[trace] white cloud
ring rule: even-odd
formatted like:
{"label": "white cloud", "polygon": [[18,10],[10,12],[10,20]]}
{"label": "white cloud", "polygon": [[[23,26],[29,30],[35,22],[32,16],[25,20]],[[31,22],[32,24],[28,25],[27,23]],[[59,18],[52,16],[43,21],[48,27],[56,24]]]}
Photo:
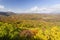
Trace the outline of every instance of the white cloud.
{"label": "white cloud", "polygon": [[2,5],[0,5],[0,9],[4,9],[4,6]]}
{"label": "white cloud", "polygon": [[60,13],[60,4],[55,4],[57,5],[53,5],[48,7],[41,7],[35,6],[31,8],[25,10],[19,9],[14,9],[16,10],[12,9],[8,9],[4,7],[6,6],[0,5],[0,11],[10,11],[20,13]]}
{"label": "white cloud", "polygon": [[5,6],[1,5],[0,6],[0,11],[6,11]]}
{"label": "white cloud", "polygon": [[21,12],[30,13],[60,13],[60,4],[55,4],[57,5],[53,5],[48,7],[40,7],[36,6],[24,11]]}

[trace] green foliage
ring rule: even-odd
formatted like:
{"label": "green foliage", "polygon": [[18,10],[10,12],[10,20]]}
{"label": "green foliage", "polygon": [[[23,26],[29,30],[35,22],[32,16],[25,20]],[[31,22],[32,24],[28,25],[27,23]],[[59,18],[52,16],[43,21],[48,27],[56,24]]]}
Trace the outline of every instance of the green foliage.
{"label": "green foliage", "polygon": [[[30,23],[33,21],[29,22],[24,21],[18,24],[17,24],[13,23],[15,24],[9,23],[0,22],[0,39],[3,40],[60,40],[60,29],[59,31],[60,28],[58,26],[52,25],[50,28],[49,25],[45,22],[41,22],[37,24],[33,22],[33,24]],[[37,26],[39,27],[36,27]]]}
{"label": "green foliage", "polygon": [[[32,20],[28,20],[27,19],[25,20],[19,20],[21,21],[17,20],[11,20],[10,18],[10,21],[9,19],[5,20],[2,22],[0,22],[0,39],[3,40],[60,40],[60,26],[58,25],[53,24],[55,23],[48,22],[41,20],[33,20],[34,19],[36,18],[32,18]],[[14,19],[13,15],[12,18],[13,19]],[[8,20],[9,20],[8,22],[7,20]],[[16,19],[17,19],[17,18],[16,17]]]}

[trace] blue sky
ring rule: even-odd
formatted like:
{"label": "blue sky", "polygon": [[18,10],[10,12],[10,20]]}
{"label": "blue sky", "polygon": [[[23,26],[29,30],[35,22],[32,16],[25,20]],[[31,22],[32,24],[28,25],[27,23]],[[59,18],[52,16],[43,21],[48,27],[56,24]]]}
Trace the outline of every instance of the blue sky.
{"label": "blue sky", "polygon": [[[59,12],[60,8],[60,0],[0,0],[0,11],[7,11],[20,12],[39,12],[37,13],[43,12],[41,13],[48,12],[46,13],[51,12],[49,11],[53,12],[54,10],[54,13],[57,9]],[[54,7],[55,7],[55,8],[54,9]],[[53,11],[51,11],[51,10],[52,10]]]}

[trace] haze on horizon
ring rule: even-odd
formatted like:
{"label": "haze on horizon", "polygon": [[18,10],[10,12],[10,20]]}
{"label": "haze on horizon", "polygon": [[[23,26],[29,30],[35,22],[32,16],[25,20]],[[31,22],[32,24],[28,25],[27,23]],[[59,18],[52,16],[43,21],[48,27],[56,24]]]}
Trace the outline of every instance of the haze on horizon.
{"label": "haze on horizon", "polygon": [[0,0],[0,11],[5,11],[3,12],[9,11],[19,13],[60,13],[60,0]]}

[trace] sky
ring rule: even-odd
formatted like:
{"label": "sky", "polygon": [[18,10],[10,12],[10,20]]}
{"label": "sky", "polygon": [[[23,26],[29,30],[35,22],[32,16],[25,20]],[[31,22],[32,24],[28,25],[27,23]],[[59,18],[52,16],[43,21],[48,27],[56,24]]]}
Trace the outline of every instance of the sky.
{"label": "sky", "polygon": [[0,11],[4,11],[5,12],[9,11],[19,13],[60,13],[60,0],[0,0]]}

